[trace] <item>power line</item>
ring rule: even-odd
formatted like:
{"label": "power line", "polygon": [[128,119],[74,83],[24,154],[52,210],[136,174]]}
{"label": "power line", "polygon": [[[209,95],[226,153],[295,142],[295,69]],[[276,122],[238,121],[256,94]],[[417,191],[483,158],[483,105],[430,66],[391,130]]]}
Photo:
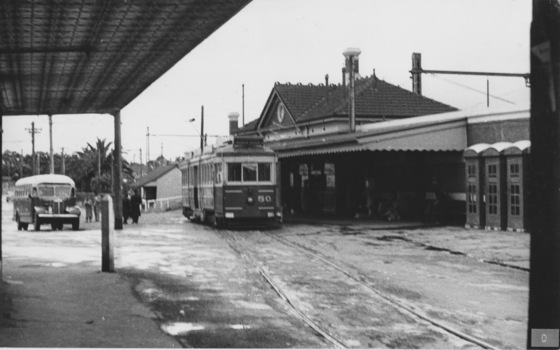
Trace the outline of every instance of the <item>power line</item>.
{"label": "power line", "polygon": [[512,101],[491,94],[487,94],[487,91],[483,91],[463,84],[454,81],[441,77],[434,73],[428,73],[432,76],[436,78],[449,83],[466,89],[472,91],[485,95],[489,95],[488,96],[501,101],[515,105],[516,103]]}

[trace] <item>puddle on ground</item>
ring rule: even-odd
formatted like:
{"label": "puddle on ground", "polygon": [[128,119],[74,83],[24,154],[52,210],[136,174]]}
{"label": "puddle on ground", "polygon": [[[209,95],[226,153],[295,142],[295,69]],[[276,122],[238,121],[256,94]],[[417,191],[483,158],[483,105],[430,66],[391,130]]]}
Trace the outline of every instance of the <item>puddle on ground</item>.
{"label": "puddle on ground", "polygon": [[437,247],[429,245],[425,247],[425,250],[432,251],[436,251],[447,252],[453,255],[465,255],[467,254],[458,251],[454,251],[444,248]]}
{"label": "puddle on ground", "polygon": [[237,325],[230,325],[229,327],[235,330],[239,330],[250,329],[253,327],[249,325],[235,324]]}
{"label": "puddle on ground", "polygon": [[53,263],[51,263],[50,266],[53,267],[64,267],[68,265],[63,263],[57,262]]}
{"label": "puddle on ground", "polygon": [[375,238],[380,241],[394,241],[396,240],[409,241],[404,237],[392,235],[384,235],[380,237]]}
{"label": "puddle on ground", "polygon": [[206,327],[202,325],[198,324],[177,322],[162,324],[161,327],[164,332],[173,336],[184,334],[194,331],[204,330]]}

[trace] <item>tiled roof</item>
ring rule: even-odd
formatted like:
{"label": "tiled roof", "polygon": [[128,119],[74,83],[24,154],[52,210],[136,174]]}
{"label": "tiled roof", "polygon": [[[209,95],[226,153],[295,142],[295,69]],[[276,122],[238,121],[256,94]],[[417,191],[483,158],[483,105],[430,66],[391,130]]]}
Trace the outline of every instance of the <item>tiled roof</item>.
{"label": "tiled roof", "polygon": [[[448,112],[458,110],[453,107],[414,93],[371,76],[356,80],[355,94],[356,117],[361,118],[401,118]],[[298,122],[334,116],[343,116],[348,115],[348,98],[344,96],[344,89],[342,85],[323,85],[279,84],[274,87],[294,118]]]}
{"label": "tiled roof", "polygon": [[173,164],[169,165],[161,166],[151,171],[151,172],[139,179],[129,186],[133,187],[140,187],[145,185],[159,178],[164,175],[170,171],[174,168],[178,168],[178,164]]}
{"label": "tiled roof", "polygon": [[259,121],[258,117],[257,119],[254,120],[250,122],[239,128],[236,132],[237,133],[252,131],[256,131],[256,127]]}

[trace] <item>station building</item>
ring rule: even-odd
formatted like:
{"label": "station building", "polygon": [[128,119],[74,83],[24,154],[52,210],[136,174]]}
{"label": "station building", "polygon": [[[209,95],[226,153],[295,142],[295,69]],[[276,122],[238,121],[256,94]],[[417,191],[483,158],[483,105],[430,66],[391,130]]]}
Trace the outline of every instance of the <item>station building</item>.
{"label": "station building", "polygon": [[511,143],[529,139],[529,110],[491,111],[487,109],[477,112],[459,111],[455,108],[378,79],[373,71],[372,76],[359,77],[357,56],[347,58],[341,85],[328,84],[328,75],[324,85],[275,83],[259,118],[237,129],[237,116],[230,116],[230,132],[239,135],[261,135],[267,146],[275,150],[279,156],[282,200],[285,215],[344,217],[372,217],[389,220],[421,220],[465,224],[466,216],[466,173],[464,151],[470,146],[481,143],[490,144],[506,141]]}

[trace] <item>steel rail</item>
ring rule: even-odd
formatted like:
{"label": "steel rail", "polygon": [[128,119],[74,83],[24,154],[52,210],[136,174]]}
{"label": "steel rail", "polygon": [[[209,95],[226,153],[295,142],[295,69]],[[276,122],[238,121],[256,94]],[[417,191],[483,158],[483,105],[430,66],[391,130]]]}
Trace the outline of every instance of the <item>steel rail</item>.
{"label": "steel rail", "polygon": [[373,293],[398,309],[407,311],[409,313],[431,324],[436,327],[467,341],[487,349],[495,350],[499,350],[499,348],[492,345],[479,339],[448,326],[418,311],[398,300],[383,293],[372,287],[357,276],[349,272],[342,267],[326,258],[322,254],[317,252],[312,249],[279,237],[276,235],[264,233],[265,235],[291,247],[296,248],[318,259],[352,279]]}
{"label": "steel rail", "polygon": [[343,342],[337,339],[327,331],[323,329],[303,312],[295,306],[295,304],[288,296],[264,269],[258,265],[254,259],[248,256],[245,252],[249,252],[245,245],[229,233],[217,230],[216,232],[223,237],[237,254],[251,263],[259,272],[267,282],[287,305],[290,309],[296,313],[298,317],[310,327],[331,343],[337,348],[342,349],[351,348]]}

